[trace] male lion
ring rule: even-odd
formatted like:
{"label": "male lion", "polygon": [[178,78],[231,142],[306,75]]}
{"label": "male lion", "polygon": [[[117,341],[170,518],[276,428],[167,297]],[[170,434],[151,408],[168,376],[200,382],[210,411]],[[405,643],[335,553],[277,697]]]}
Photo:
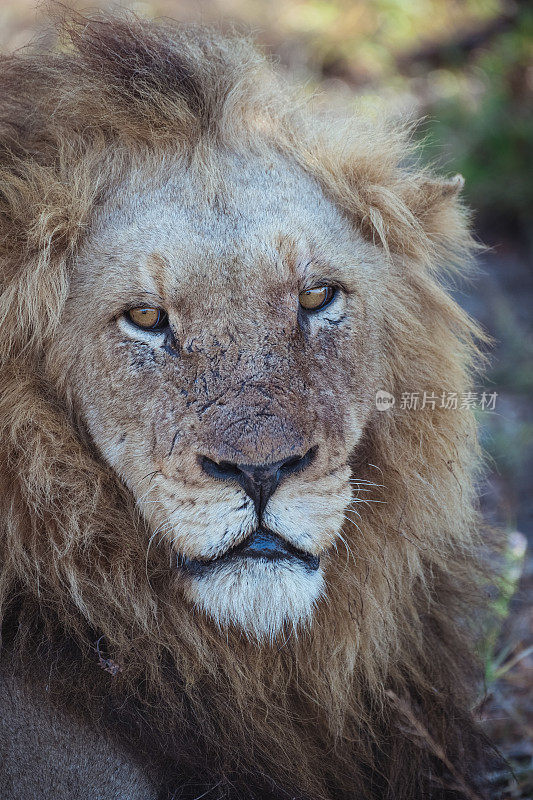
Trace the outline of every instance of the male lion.
{"label": "male lion", "polygon": [[[404,129],[360,115],[344,124],[312,117],[248,42],[205,30],[118,16],[70,17],[62,22],[63,47],[48,54],[23,52],[3,59],[1,74],[1,358],[0,424],[2,433],[0,606],[2,611],[0,774],[3,799],[293,798],[347,800],[481,797],[490,751],[469,710],[477,687],[473,647],[484,580],[473,482],[479,462],[472,411],[442,407],[441,393],[469,391],[478,330],[440,285],[445,266],[465,264],[472,246],[458,196],[462,180],[440,181],[413,164]],[[398,398],[394,407],[378,411],[375,396],[382,389]],[[417,411],[400,403],[402,392],[419,392]]]}

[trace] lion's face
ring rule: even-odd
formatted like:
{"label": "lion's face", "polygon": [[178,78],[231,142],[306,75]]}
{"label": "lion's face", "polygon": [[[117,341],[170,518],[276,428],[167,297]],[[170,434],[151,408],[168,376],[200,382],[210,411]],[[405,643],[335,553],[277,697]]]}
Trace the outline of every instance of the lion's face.
{"label": "lion's face", "polygon": [[[379,380],[380,295],[385,267],[377,249],[363,241],[312,180],[280,158],[247,160],[226,156],[205,175],[168,163],[166,177],[137,175],[101,209],[76,260],[70,294],[54,350],[67,360],[67,389],[100,453],[131,491],[153,534],[145,547],[166,546],[186,598],[223,625],[234,624],[257,637],[272,636],[284,626],[308,620],[325,589],[324,570],[335,567],[335,551],[352,497],[349,460],[361,437]],[[305,309],[300,302],[304,290],[329,286],[328,303],[317,310]]]}

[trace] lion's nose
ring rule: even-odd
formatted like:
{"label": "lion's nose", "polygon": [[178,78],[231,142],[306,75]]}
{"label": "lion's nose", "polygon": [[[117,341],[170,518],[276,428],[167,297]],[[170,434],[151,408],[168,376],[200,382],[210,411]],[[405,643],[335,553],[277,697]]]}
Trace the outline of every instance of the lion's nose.
{"label": "lion's nose", "polygon": [[270,497],[283,479],[290,475],[303,470],[314,460],[318,447],[313,447],[302,456],[295,456],[274,463],[263,465],[255,465],[237,464],[225,461],[216,462],[205,456],[200,457],[200,463],[203,470],[208,474],[218,479],[237,481],[253,501],[259,518],[260,518]]}

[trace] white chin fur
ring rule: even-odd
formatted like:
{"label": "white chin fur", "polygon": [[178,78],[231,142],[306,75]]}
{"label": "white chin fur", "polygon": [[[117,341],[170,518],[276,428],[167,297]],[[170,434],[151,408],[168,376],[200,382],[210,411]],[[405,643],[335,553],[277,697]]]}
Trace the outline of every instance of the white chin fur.
{"label": "white chin fur", "polygon": [[230,562],[212,567],[203,574],[188,576],[186,583],[186,592],[189,599],[200,609],[210,616],[221,629],[234,624],[251,638],[272,641],[288,624],[292,629],[309,624],[316,604],[324,593],[324,581],[321,569],[310,571],[303,565],[288,560],[274,561],[248,558],[239,563]]}

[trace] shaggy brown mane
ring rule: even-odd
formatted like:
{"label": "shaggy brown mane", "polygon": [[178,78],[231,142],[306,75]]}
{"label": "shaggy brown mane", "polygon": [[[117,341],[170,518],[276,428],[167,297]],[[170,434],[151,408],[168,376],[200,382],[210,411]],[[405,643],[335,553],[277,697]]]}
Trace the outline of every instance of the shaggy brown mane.
{"label": "shaggy brown mane", "polygon": [[[64,397],[61,379],[47,359],[48,346],[68,293],[71,258],[104,197],[133,170],[148,170],[168,152],[181,153],[191,167],[208,164],[216,148],[285,152],[313,175],[368,239],[379,242],[390,262],[387,308],[385,387],[399,397],[403,391],[468,391],[480,332],[439,285],[444,265],[465,266],[472,246],[454,181],[442,182],[414,165],[406,131],[385,121],[352,119],[327,134],[248,42],[202,29],[141,21],[133,16],[84,18],[71,14],[61,22],[61,48],[47,54],[24,51],[2,58],[0,73],[0,257],[2,280],[0,303],[0,425],[4,462],[0,483],[0,603],[6,643],[27,666],[38,656],[53,696],[118,732],[137,752],[145,752],[166,769],[176,797],[194,797],[216,785],[209,797],[406,799],[468,797],[468,791],[483,793],[481,777],[489,752],[469,713],[477,674],[471,645],[479,632],[478,602],[485,581],[479,563],[479,528],[474,487],[479,461],[475,424],[470,411],[425,410],[375,414],[352,464],[356,479],[377,484],[373,503],[359,506],[361,519],[346,523],[344,534],[349,550],[345,568],[328,576],[328,595],[310,632],[260,649],[232,630],[221,636],[208,620],[193,614],[168,576],[167,557],[155,547],[146,555],[147,532],[130,495],[96,453]],[[453,775],[411,728],[402,710],[405,701],[446,753]],[[122,668],[114,677],[98,668],[98,649]]]}

